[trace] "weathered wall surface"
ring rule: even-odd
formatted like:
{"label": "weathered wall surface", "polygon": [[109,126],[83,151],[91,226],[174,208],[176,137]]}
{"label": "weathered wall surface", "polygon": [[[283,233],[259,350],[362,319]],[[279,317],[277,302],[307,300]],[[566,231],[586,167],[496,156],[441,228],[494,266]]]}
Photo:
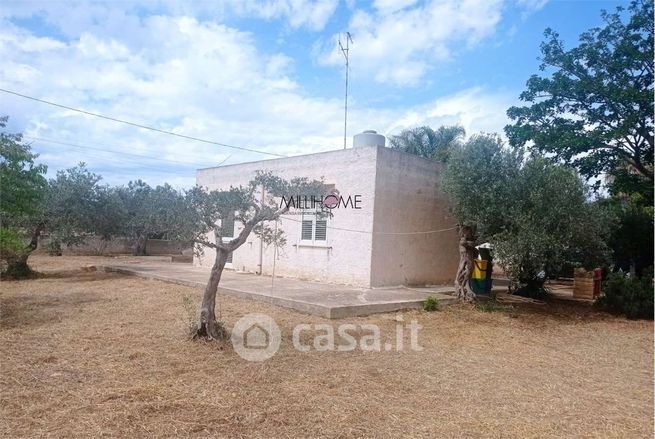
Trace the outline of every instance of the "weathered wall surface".
{"label": "weathered wall surface", "polygon": [[176,255],[181,254],[186,251],[190,253],[192,250],[192,243],[160,239],[148,239],[146,243],[146,254],[151,256],[160,255]]}
{"label": "weathered wall surface", "polygon": [[[446,229],[455,226],[455,221],[449,214],[449,205],[441,186],[442,166],[438,163],[386,148],[378,149],[374,220],[374,232],[404,232],[426,231]],[[454,279],[458,262],[458,239],[456,230],[438,233],[409,235],[386,235],[379,233],[373,235],[371,278],[371,286],[441,284],[450,282]]]}
{"label": "weathered wall surface", "polygon": [[[334,184],[343,197],[361,195],[361,209],[343,208],[333,209],[334,217],[328,220],[328,227],[352,229],[371,232],[373,222],[373,201],[375,178],[376,147],[332,151],[323,153],[198,170],[196,183],[210,189],[226,189],[231,186],[246,185],[258,170],[269,171],[288,180],[294,177],[323,178],[326,184]],[[279,252],[275,268],[275,276],[287,276],[319,281],[366,286],[370,285],[372,238],[370,233],[358,233],[332,229],[327,229],[327,239],[324,243],[309,245],[301,243],[301,215],[286,215],[280,219],[278,227],[284,230],[287,243]],[[245,244],[233,253],[233,269],[251,272],[259,272],[260,239],[252,233]],[[274,247],[263,248],[263,274],[272,274]],[[211,249],[206,249],[203,256],[194,258],[194,265],[211,267],[216,256]],[[237,223],[235,234],[241,229]],[[273,227],[275,222],[270,222],[269,226]]]}
{"label": "weathered wall surface", "polygon": [[[126,238],[115,238],[108,241],[103,240],[95,235],[87,238],[83,244],[75,246],[62,245],[62,254],[67,255],[101,255],[128,254],[132,254],[132,241]],[[43,236],[38,239],[37,251],[44,253],[48,251],[47,247],[51,239],[47,236]]]}

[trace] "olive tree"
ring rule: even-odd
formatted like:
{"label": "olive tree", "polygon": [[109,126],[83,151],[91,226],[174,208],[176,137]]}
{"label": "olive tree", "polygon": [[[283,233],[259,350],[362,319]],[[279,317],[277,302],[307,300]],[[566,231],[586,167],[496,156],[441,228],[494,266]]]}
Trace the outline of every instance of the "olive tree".
{"label": "olive tree", "polygon": [[[224,335],[220,322],[216,322],[215,311],[217,290],[225,265],[230,254],[246,242],[247,238],[253,231],[267,239],[279,239],[268,227],[264,226],[264,222],[274,220],[289,210],[291,205],[277,201],[283,196],[322,196],[325,190],[322,182],[299,178],[285,180],[267,172],[258,172],[247,186],[231,187],[225,190],[215,190],[209,191],[197,186],[186,193],[188,210],[186,219],[181,225],[179,234],[195,241],[197,252],[202,252],[204,247],[215,251],[215,258],[203,296],[197,329],[195,333],[195,338],[221,339]],[[232,236],[232,232],[225,234],[227,223],[239,222],[242,226],[237,236],[226,242],[222,241],[224,236]]]}
{"label": "olive tree", "polygon": [[122,211],[119,216],[114,219],[110,225],[117,225],[122,235],[133,240],[133,255],[145,255],[147,240],[154,237],[166,235],[169,239],[174,239],[182,221],[186,202],[184,194],[168,184],[152,187],[142,180],[129,181],[127,186],[120,187],[115,190],[122,206]]}
{"label": "olive tree", "polygon": [[[6,275],[18,278],[30,275],[31,271],[27,263],[29,256],[37,247],[39,239],[46,231],[55,245],[75,245],[83,243],[88,235],[96,232],[97,225],[95,213],[103,201],[99,196],[101,187],[98,183],[102,177],[91,172],[82,164],[65,170],[58,171],[55,178],[51,179],[39,189],[39,196],[31,199],[29,209],[18,211],[8,214],[12,209],[11,205],[3,209],[3,230],[2,257],[7,263]],[[10,203],[2,201],[6,205]]]}
{"label": "olive tree", "polygon": [[553,163],[540,156],[523,157],[522,151],[506,148],[500,138],[494,135],[479,135],[472,138],[461,148],[454,152],[445,171],[444,182],[446,190],[453,199],[454,213],[462,226],[461,260],[457,278],[464,280],[456,285],[459,298],[470,301],[476,298],[466,285],[474,254],[471,250],[475,243],[489,242],[494,245],[496,255],[501,262],[515,290],[530,295],[540,295],[546,278],[557,275],[565,262],[590,268],[606,260],[608,253],[605,241],[608,231],[609,218],[607,212],[589,199],[587,189],[578,174],[571,168]]}
{"label": "olive tree", "polygon": [[[36,249],[41,228],[32,220],[40,214],[39,206],[47,188],[47,181],[45,177],[47,166],[33,162],[39,156],[33,153],[29,145],[23,143],[21,134],[7,133],[3,131],[0,135],[0,184],[2,191],[0,198],[0,257],[6,265],[3,273],[10,277],[26,277],[30,272],[27,262],[30,253]],[[0,117],[0,127],[5,128],[8,117]]]}

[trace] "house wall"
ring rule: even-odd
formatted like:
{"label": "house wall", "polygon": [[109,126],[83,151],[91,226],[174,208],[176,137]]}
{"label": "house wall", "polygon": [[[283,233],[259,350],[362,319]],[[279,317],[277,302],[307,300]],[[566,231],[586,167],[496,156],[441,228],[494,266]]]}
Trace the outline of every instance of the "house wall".
{"label": "house wall", "polygon": [[[377,147],[353,148],[309,155],[247,163],[199,170],[197,174],[197,183],[209,189],[226,189],[231,186],[246,185],[258,170],[269,171],[283,178],[305,177],[317,179],[323,178],[326,184],[334,184],[343,197],[361,195],[361,209],[333,209],[334,216],[328,220],[328,226],[370,232],[373,226],[374,198]],[[287,243],[279,252],[275,268],[275,275],[361,286],[370,286],[371,271],[372,237],[370,233],[358,233],[332,229],[327,229],[327,240],[324,245],[308,246],[300,243],[301,215],[286,215],[281,218],[278,227],[284,230]],[[249,272],[259,272],[260,239],[252,233],[244,244],[233,253],[233,269]],[[270,246],[263,251],[263,274],[272,274],[274,248]],[[194,265],[210,267],[214,263],[215,255],[211,249],[205,249],[203,256],[194,257]],[[242,228],[237,224],[235,234]],[[275,222],[269,222],[272,228]]]}
{"label": "house wall", "polygon": [[449,215],[449,205],[441,186],[442,164],[387,148],[379,148],[377,162],[374,220],[374,232],[372,249],[371,286],[443,284],[453,281],[458,266],[458,238],[456,229],[438,233],[410,235],[385,235],[378,232],[406,232],[439,230],[455,227],[455,220]]}

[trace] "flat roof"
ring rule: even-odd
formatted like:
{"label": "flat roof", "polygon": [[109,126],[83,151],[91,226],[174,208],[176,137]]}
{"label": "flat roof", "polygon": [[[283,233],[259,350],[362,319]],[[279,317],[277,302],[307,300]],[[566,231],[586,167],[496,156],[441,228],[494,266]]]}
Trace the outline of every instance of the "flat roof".
{"label": "flat roof", "polygon": [[195,171],[201,171],[223,168],[248,164],[273,162],[283,160],[327,154],[332,154],[349,152],[355,149],[378,148],[383,148],[393,153],[410,156],[417,159],[432,163],[440,163],[437,161],[432,159],[428,159],[420,156],[402,151],[385,146],[364,146],[362,147],[341,149],[317,152],[306,154],[302,154],[291,156],[257,160],[231,164],[226,165],[212,166],[204,168],[199,168]]}

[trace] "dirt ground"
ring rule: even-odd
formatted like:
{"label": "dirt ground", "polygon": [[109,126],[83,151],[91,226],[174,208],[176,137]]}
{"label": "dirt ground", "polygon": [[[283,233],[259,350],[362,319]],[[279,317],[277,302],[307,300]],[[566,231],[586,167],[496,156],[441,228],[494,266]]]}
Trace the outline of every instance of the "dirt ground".
{"label": "dirt ground", "polygon": [[[0,347],[0,436],[5,437],[286,437],[518,437],[525,438],[570,437],[653,437],[653,322],[630,321],[594,311],[586,306],[565,304],[521,305],[513,310],[485,312],[465,306],[452,306],[434,314],[416,311],[332,321],[258,303],[221,296],[221,317],[229,328],[245,313],[258,312],[272,316],[281,328],[283,339],[277,355],[262,363],[244,361],[230,346],[188,340],[185,332],[190,318],[184,303],[198,305],[200,290],[115,274],[80,271],[80,266],[103,258],[35,256],[29,262],[43,274],[39,279],[1,282]],[[290,343],[293,327],[299,323],[378,324],[383,335],[393,336],[400,314],[406,323],[415,318],[422,327],[417,338],[424,351],[383,352],[297,352]]]}

